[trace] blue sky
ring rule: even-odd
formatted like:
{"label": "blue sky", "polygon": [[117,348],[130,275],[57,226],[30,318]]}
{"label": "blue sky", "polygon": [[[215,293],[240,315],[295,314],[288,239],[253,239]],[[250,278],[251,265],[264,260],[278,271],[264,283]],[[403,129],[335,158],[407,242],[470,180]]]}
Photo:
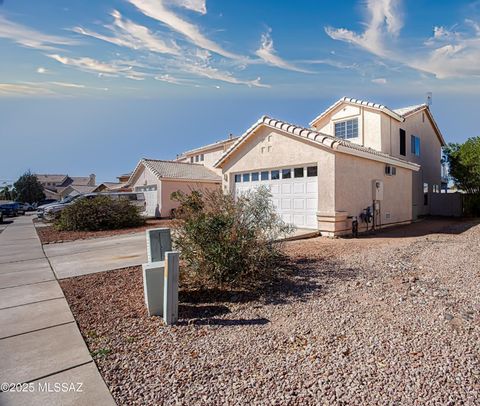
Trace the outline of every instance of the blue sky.
{"label": "blue sky", "polygon": [[427,91],[433,92],[433,112],[447,141],[461,141],[478,134],[476,117],[479,106],[477,94],[480,90],[480,1],[370,0],[315,1],[241,0],[114,0],[104,1],[82,0],[60,1],[0,0],[0,136],[1,142],[0,181],[16,179],[25,170],[76,175],[96,173],[99,180],[112,180],[119,174],[130,171],[141,157],[170,159],[182,151],[224,138],[230,133],[240,134],[263,114],[304,125],[341,96],[357,97],[385,104],[393,108],[423,102]]}

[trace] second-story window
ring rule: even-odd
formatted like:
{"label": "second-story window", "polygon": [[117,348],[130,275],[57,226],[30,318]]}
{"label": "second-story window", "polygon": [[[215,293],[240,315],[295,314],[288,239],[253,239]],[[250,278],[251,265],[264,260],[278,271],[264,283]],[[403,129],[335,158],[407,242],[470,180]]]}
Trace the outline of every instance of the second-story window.
{"label": "second-story window", "polygon": [[358,137],[358,119],[357,118],[353,119],[335,123],[335,137],[346,139],[352,139]]}
{"label": "second-story window", "polygon": [[420,138],[414,135],[411,135],[411,152],[413,155],[420,156]]}

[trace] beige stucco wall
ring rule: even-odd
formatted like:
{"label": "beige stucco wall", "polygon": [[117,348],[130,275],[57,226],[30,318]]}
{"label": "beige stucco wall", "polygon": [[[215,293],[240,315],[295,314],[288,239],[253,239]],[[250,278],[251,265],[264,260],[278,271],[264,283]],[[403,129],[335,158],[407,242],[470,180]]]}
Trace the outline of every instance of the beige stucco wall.
{"label": "beige stucco wall", "polygon": [[381,141],[381,117],[376,110],[370,109],[366,107],[354,106],[347,104],[342,104],[314,124],[314,128],[323,133],[328,134],[333,136],[335,132],[334,129],[335,122],[358,118],[358,138],[353,139],[349,139],[349,141],[355,143],[379,150],[382,148]]}
{"label": "beige stucco wall", "polygon": [[[258,129],[223,165],[223,190],[234,191],[234,174],[252,171],[314,164],[318,164],[318,213],[319,229],[328,236],[351,231],[351,220],[347,219],[348,216],[359,216],[365,208],[373,204],[372,187],[373,180],[381,180],[384,184],[384,199],[381,204],[381,216],[378,224],[386,225],[412,221],[412,171],[397,167],[397,176],[385,176],[385,164],[380,162],[322,148],[305,140],[287,134],[281,131],[264,126]],[[391,216],[386,219],[386,212]]]}
{"label": "beige stucco wall", "polygon": [[[412,203],[414,207],[414,215],[424,215],[429,214],[429,205],[424,205],[423,183],[428,183],[429,187],[429,192],[433,192],[433,184],[440,186],[441,182],[441,143],[426,112],[421,111],[407,117],[403,123],[383,115],[382,119],[383,137],[383,142],[385,146],[385,151],[393,156],[401,158],[421,165],[420,171],[414,174],[413,181],[413,198]],[[420,137],[420,157],[411,153],[411,134]],[[406,133],[406,156],[400,155],[400,129],[404,129]]]}
{"label": "beige stucco wall", "polygon": [[[193,163],[199,164],[203,165],[212,170],[218,174],[221,174],[221,169],[214,168],[214,165],[217,161],[223,154],[236,140],[229,140],[221,144],[210,147],[203,150],[199,149],[190,153],[186,153],[184,157],[178,161],[183,162],[192,163],[191,158],[194,158]],[[200,161],[196,162],[194,156],[204,154],[204,161]]]}
{"label": "beige stucco wall", "polygon": [[[394,224],[411,221],[412,217],[412,170],[397,168],[397,174],[393,176],[385,176],[384,172],[385,164],[370,160],[339,153],[336,153],[335,166],[336,175],[335,180],[336,192],[335,196],[336,210],[347,212],[349,216],[359,216],[365,208],[373,205],[373,181],[378,180],[382,181],[384,186],[384,194],[383,199],[380,203],[380,213],[378,225]],[[349,221],[344,225],[347,230],[351,230],[351,222]],[[390,218],[386,218],[388,213]]]}
{"label": "beige stucco wall", "polygon": [[334,188],[334,154],[326,150],[321,149],[306,140],[302,140],[273,129],[264,126],[257,130],[256,134],[239,147],[235,154],[222,165],[223,176],[227,174],[227,178],[223,177],[223,191],[234,191],[234,174],[247,171],[260,171],[264,169],[272,169],[285,167],[314,165],[318,165],[319,194],[318,211],[333,213],[335,209],[334,204],[335,193]]}
{"label": "beige stucco wall", "polygon": [[213,190],[220,189],[221,186],[220,183],[213,183],[177,180],[162,180],[161,183],[162,194],[160,210],[160,217],[170,217],[173,209],[178,207],[178,202],[172,201],[170,197],[172,193],[177,191],[181,191],[185,193],[190,193],[194,190],[202,191],[207,190]]}

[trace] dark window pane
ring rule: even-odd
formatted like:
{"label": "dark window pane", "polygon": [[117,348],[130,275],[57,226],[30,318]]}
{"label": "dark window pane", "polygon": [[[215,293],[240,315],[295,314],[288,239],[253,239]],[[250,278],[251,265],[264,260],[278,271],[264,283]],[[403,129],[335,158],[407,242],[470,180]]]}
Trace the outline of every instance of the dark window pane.
{"label": "dark window pane", "polygon": [[236,174],[235,177],[235,183],[237,183],[241,182],[241,176],[240,174]]}
{"label": "dark window pane", "polygon": [[271,180],[278,180],[280,178],[280,174],[279,170],[273,170],[275,171],[271,171]]}
{"label": "dark window pane", "polygon": [[264,180],[268,180],[269,178],[269,173],[268,171],[264,171],[262,172],[261,173],[261,178],[262,182]]}
{"label": "dark window pane", "polygon": [[250,180],[250,173],[247,173],[243,174],[243,182],[249,182]]}
{"label": "dark window pane", "polygon": [[259,173],[257,172],[255,172],[251,174],[251,177],[252,181],[258,181],[259,179]]}
{"label": "dark window pane", "polygon": [[307,167],[307,177],[313,177],[317,176],[318,171],[317,166],[310,166],[312,167]]}
{"label": "dark window pane", "polygon": [[294,168],[294,176],[295,178],[299,178],[304,176],[304,168]]}
{"label": "dark window pane", "polygon": [[282,172],[282,179],[287,179],[291,178],[291,169],[283,169]]}
{"label": "dark window pane", "polygon": [[400,129],[400,155],[405,156],[406,154],[406,135],[405,131],[406,130]]}

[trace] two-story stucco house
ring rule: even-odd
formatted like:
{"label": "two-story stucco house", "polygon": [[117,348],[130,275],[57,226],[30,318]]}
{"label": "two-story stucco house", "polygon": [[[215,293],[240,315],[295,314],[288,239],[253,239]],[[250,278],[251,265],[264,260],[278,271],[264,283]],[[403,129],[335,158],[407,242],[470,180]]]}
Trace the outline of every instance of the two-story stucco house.
{"label": "two-story stucco house", "polygon": [[218,173],[221,173],[221,170],[214,168],[215,163],[238,138],[230,135],[228,139],[220,141],[194,149],[184,152],[178,156],[177,155],[176,161],[180,162],[204,165],[206,167],[213,170]]}
{"label": "two-story stucco house", "polygon": [[[342,98],[313,120],[309,129],[264,116],[233,143],[217,161],[214,166],[222,172],[223,189],[237,195],[260,185],[266,185],[271,191],[276,209],[284,220],[300,228],[318,229],[323,235],[338,235],[351,232],[352,220],[357,217],[360,221],[359,229],[382,227],[410,222],[419,215],[429,214],[428,191],[439,192],[441,183],[441,148],[445,143],[429,109],[425,104],[393,110],[382,105],[349,98]],[[371,222],[363,221],[367,217]]]}

